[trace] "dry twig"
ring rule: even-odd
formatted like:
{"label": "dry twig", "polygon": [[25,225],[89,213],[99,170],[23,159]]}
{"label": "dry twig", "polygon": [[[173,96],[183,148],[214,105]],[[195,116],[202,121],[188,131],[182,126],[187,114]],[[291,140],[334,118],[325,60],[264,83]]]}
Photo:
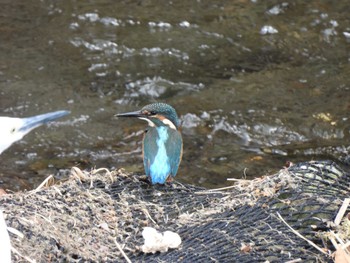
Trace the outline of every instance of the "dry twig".
{"label": "dry twig", "polygon": [[115,238],[114,241],[118,249],[121,253],[127,262],[128,263],[132,263],[131,261],[125,253]]}
{"label": "dry twig", "polygon": [[313,242],[309,240],[303,236],[289,225],[283,218],[279,213],[280,212],[276,212],[278,217],[279,217],[282,222],[295,234],[301,238],[306,241],[312,246],[322,253],[323,254],[328,255],[323,249],[318,246]]}
{"label": "dry twig", "polygon": [[334,222],[337,227],[340,223],[350,203],[350,198],[345,198],[341,207],[338,212],[336,217],[334,221]]}

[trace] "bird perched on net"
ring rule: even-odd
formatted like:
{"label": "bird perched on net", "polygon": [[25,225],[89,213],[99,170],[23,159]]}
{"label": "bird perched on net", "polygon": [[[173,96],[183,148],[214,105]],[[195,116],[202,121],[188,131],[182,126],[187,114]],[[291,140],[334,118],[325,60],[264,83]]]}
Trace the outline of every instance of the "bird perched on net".
{"label": "bird perched on net", "polygon": [[23,136],[30,132],[35,128],[41,125],[55,120],[58,118],[68,115],[71,112],[63,110],[64,111],[57,111],[43,114],[25,118],[0,117],[0,127],[1,125],[0,134],[0,154],[9,147],[15,142],[23,138]]}
{"label": "bird perched on net", "polygon": [[163,184],[166,182],[170,182],[176,175],[182,158],[183,146],[183,142],[181,134],[179,130],[180,122],[177,113],[173,107],[165,103],[155,103],[144,106],[141,110],[132,112],[117,114],[118,117],[135,117],[147,121],[149,126],[144,135],[142,151],[143,153],[143,162],[146,175],[150,180],[152,184]]}

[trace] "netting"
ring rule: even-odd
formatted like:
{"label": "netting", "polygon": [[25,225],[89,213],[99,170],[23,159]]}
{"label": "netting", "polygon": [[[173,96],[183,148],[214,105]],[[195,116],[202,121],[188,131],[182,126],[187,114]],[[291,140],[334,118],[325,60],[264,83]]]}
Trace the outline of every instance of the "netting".
{"label": "netting", "polygon": [[[325,161],[296,164],[273,175],[249,181],[240,180],[226,190],[208,190],[175,182],[171,185],[160,185],[152,186],[140,177],[117,171],[110,172],[104,169],[89,172],[72,169],[72,175],[68,181],[35,191],[10,194],[0,197],[0,209],[3,209],[7,225],[17,230],[19,233],[11,233],[12,246],[19,252],[13,254],[14,262],[21,261],[23,257],[40,262],[125,262],[125,256],[133,262],[282,262],[295,260],[302,262],[328,262],[332,260],[329,254],[333,249],[326,233],[339,230],[332,223],[344,199],[349,197],[350,175],[333,162]],[[179,234],[182,240],[181,246],[163,253],[145,254],[140,249],[144,241],[141,233],[145,226],[150,226],[160,231],[170,230]],[[313,242],[322,252],[309,243]],[[295,231],[302,235],[304,239],[297,235]],[[122,255],[121,250],[127,255]]]}

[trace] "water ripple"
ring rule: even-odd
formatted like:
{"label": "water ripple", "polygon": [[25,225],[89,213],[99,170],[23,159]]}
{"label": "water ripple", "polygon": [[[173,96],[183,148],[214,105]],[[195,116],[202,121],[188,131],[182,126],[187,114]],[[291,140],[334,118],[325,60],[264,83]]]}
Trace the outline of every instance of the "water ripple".
{"label": "water ripple", "polygon": [[147,77],[143,79],[134,81],[129,83],[125,85],[125,92],[122,98],[115,101],[118,104],[126,104],[130,102],[130,98],[142,97],[146,96],[156,98],[160,98],[164,95],[169,92],[180,94],[183,91],[189,92],[190,91],[198,91],[204,88],[204,84],[200,83],[199,84],[195,84],[183,82],[173,82],[158,76],[151,78]]}

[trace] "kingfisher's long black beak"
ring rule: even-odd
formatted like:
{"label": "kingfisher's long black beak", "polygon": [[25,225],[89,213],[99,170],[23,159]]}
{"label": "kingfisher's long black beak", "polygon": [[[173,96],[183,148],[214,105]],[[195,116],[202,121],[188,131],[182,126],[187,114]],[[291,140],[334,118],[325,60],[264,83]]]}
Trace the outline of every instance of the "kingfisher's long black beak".
{"label": "kingfisher's long black beak", "polygon": [[47,113],[31,117],[25,118],[22,119],[23,123],[23,124],[19,129],[20,132],[26,133],[37,127],[41,125],[52,121],[69,114],[70,112],[71,111],[67,111],[63,110],[64,111],[59,111]]}
{"label": "kingfisher's long black beak", "polygon": [[133,111],[135,112],[122,113],[114,115],[117,117],[131,117],[144,118],[147,116],[140,111]]}

